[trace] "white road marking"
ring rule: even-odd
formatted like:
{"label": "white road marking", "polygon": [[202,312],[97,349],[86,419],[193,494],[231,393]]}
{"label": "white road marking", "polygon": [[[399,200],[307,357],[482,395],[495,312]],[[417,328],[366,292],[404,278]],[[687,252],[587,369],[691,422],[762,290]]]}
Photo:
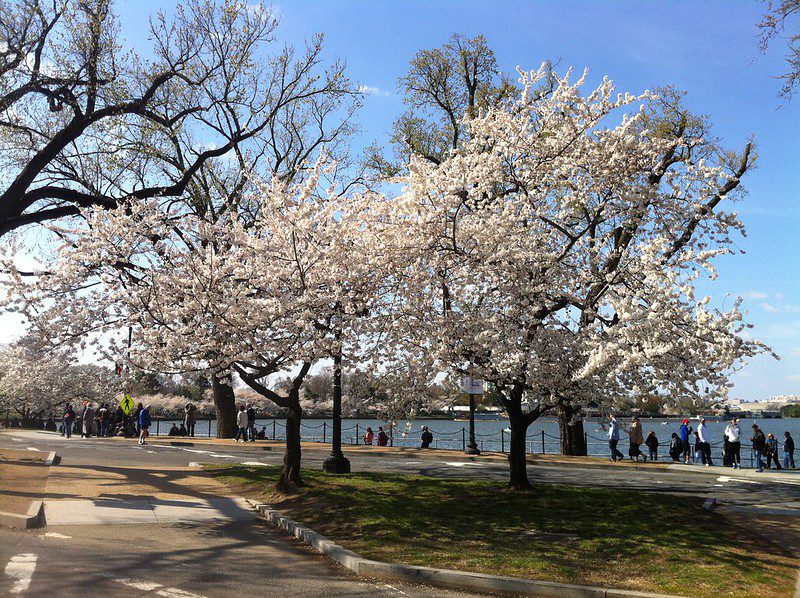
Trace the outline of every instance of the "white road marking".
{"label": "white road marking", "polygon": [[43,537],[41,538],[47,537],[63,539],[70,539],[73,537],[71,536],[62,534],[54,532],[47,532],[39,537]]}
{"label": "white road marking", "polygon": [[14,438],[12,436],[11,440],[15,442],[23,442],[23,440],[22,439]]}
{"label": "white road marking", "polygon": [[469,462],[446,462],[443,464],[454,467],[475,466],[481,466],[485,465],[483,463]]}
{"label": "white road marking", "polygon": [[165,589],[157,591],[155,595],[163,596],[169,598],[205,598],[198,594],[193,593],[185,591],[175,588],[165,588]]}
{"label": "white road marking", "polygon": [[717,478],[718,483],[719,482],[727,482],[731,480],[732,479],[728,476],[721,476]]}
{"label": "white road marking", "polygon": [[730,480],[744,483],[760,485],[762,482],[752,480],[748,480],[744,479],[731,477]]}
{"label": "white road marking", "polygon": [[240,463],[241,465],[252,466],[265,466],[263,467],[269,466],[268,464],[256,461],[250,461],[246,462],[242,462]]}
{"label": "white road marking", "polygon": [[137,580],[126,578],[113,579],[114,582],[136,589],[147,592],[155,590],[158,588],[162,587],[162,584],[141,580]]}
{"label": "white road marking", "polygon": [[392,591],[392,594],[396,595],[409,596],[406,593],[389,584],[384,584],[381,586],[377,586],[380,588],[382,587],[388,589]]}
{"label": "white road marking", "polygon": [[189,462],[189,467],[201,467],[201,463],[192,461],[194,462]]}
{"label": "white road marking", "polygon": [[15,580],[14,584],[10,590],[10,594],[18,594],[24,592],[29,588],[33,574],[35,570],[37,559],[37,555],[29,553],[13,556],[5,567],[5,575]]}
{"label": "white road marking", "polygon": [[40,449],[33,447],[27,447],[27,450],[30,451],[41,452]]}
{"label": "white road marking", "polygon": [[235,459],[239,458],[239,457],[232,455],[220,454],[214,453],[210,453],[209,456],[216,458],[226,458]]}

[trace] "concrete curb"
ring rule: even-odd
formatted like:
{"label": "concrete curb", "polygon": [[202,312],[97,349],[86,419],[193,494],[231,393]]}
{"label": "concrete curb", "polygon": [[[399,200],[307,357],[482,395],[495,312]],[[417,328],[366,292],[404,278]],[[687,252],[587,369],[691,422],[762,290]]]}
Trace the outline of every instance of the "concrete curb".
{"label": "concrete curb", "polygon": [[442,569],[382,562],[366,559],[292,520],[268,505],[246,499],[266,520],[345,567],[359,575],[389,581],[401,581],[450,589],[558,598],[682,598],[677,596],[584,586]]}
{"label": "concrete curb", "polygon": [[44,527],[45,523],[44,516],[44,505],[42,500],[33,501],[26,515],[4,512],[0,512],[0,526],[15,529],[29,529],[33,528]]}

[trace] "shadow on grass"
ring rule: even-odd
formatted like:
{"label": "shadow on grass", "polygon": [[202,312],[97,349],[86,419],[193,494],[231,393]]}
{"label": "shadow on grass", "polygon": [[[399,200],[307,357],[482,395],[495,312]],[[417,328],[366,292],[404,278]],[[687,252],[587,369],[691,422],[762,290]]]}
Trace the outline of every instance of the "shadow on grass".
{"label": "shadow on grass", "polygon": [[293,496],[273,492],[279,469],[274,467],[223,466],[211,470],[229,483],[249,490],[305,524],[369,558],[412,564],[464,569],[499,574],[684,594],[703,595],[746,590],[747,595],[775,595],[777,590],[791,587],[794,577],[792,552],[702,507],[702,500],[661,494],[547,484],[537,485],[532,493],[510,493],[498,482],[362,472],[348,476],[329,476],[317,471],[303,471],[306,487]]}

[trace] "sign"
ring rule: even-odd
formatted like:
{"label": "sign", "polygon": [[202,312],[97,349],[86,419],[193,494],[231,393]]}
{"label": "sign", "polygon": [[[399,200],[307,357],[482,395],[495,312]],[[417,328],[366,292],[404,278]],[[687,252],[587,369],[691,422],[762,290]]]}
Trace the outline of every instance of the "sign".
{"label": "sign", "polygon": [[484,390],[484,383],[482,379],[475,378],[467,376],[462,379],[461,387],[464,392],[468,394],[483,394]]}
{"label": "sign", "polygon": [[123,398],[122,398],[120,402],[120,406],[123,411],[127,416],[131,415],[135,407],[135,404],[132,398],[129,394],[125,394]]}

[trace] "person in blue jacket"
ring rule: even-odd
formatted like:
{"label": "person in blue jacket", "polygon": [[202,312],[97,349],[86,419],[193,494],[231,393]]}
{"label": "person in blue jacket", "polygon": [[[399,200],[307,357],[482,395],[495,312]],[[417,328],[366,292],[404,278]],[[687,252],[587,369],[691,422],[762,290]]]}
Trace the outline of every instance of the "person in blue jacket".
{"label": "person in blue jacket", "polygon": [[140,431],[139,444],[142,445],[146,444],[146,440],[149,435],[149,428],[151,424],[151,419],[149,411],[149,405],[141,408],[139,412],[139,423]]}
{"label": "person in blue jacket", "polygon": [[692,428],[689,424],[689,419],[684,419],[680,428],[679,432],[681,443],[682,443],[684,464],[691,464],[691,449],[690,440],[692,432]]}

